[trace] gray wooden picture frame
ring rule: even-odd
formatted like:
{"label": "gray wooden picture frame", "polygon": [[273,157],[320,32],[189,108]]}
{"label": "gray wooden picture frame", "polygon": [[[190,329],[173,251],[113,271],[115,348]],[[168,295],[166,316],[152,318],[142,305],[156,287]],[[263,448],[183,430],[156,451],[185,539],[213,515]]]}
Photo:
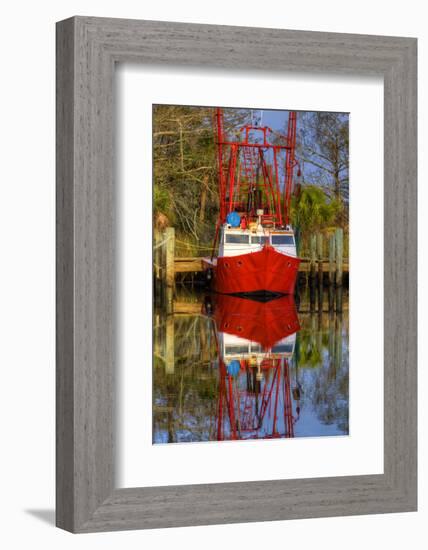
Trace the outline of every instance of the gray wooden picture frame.
{"label": "gray wooden picture frame", "polygon": [[[412,38],[342,34],[83,17],[74,17],[57,23],[57,367],[56,525],[71,532],[83,532],[180,526],[410,511],[417,509],[417,357],[416,344],[417,296],[416,183],[417,161],[417,41]],[[382,75],[384,83],[384,474],[378,475],[118,489],[114,485],[115,452],[114,413],[115,377],[115,210],[114,151],[114,69],[117,62],[271,71],[330,72],[341,74]]]}

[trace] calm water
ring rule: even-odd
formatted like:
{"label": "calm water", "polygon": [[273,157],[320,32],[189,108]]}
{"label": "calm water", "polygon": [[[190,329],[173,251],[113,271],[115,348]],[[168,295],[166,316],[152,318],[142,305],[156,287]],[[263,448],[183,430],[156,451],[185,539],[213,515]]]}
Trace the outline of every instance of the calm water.
{"label": "calm water", "polygon": [[200,293],[183,289],[175,304],[174,315],[166,316],[160,311],[155,312],[154,327],[153,418],[153,443],[193,442],[266,438],[348,435],[349,426],[348,297],[346,292],[343,297],[343,314],[311,312],[305,291],[298,298],[298,308],[293,297],[285,297],[265,303],[246,299]]}

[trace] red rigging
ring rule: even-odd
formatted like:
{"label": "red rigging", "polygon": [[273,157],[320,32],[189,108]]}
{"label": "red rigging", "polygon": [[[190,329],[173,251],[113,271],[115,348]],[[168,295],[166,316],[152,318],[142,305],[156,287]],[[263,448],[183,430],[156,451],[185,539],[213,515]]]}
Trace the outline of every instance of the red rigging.
{"label": "red rigging", "polygon": [[[293,294],[300,261],[297,257],[294,231],[290,223],[290,210],[294,173],[299,164],[295,157],[296,141],[296,112],[289,111],[287,135],[282,135],[265,126],[246,125],[231,137],[225,135],[222,109],[216,108],[216,129],[217,161],[220,203],[212,256],[203,260],[204,267],[215,291],[226,294],[244,294],[260,293]],[[213,252],[218,249],[217,258]]]}

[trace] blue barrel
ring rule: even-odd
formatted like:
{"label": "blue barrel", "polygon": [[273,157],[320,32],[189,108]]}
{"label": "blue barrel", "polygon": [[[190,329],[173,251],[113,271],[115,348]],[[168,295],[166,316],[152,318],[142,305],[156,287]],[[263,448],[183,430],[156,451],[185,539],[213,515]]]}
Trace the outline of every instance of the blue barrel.
{"label": "blue barrel", "polygon": [[232,360],[227,366],[227,371],[230,376],[235,377],[239,374],[240,368],[240,362],[237,360]]}
{"label": "blue barrel", "polygon": [[226,219],[227,223],[233,227],[239,227],[241,221],[240,216],[237,212],[233,211],[228,214]]}

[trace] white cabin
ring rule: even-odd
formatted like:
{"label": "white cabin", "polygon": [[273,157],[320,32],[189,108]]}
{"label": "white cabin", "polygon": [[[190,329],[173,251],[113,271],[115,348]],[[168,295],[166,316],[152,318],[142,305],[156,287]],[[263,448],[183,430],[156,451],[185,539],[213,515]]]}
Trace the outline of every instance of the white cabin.
{"label": "white cabin", "polygon": [[259,225],[258,227],[245,229],[232,227],[228,224],[223,224],[220,232],[219,253],[219,257],[226,257],[242,255],[260,251],[265,244],[269,244],[277,251],[292,257],[297,257],[294,233],[291,227],[284,229],[266,228]]}

